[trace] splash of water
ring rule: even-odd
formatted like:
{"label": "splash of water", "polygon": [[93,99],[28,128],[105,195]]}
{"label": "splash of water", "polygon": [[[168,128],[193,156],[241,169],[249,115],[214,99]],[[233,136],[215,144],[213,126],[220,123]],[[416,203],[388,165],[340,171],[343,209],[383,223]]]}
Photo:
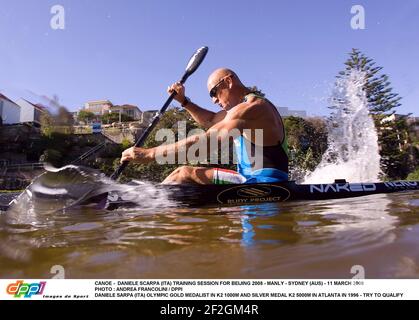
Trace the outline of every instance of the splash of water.
{"label": "splash of water", "polygon": [[[90,168],[69,165],[61,168],[45,167],[46,172],[35,178],[31,184],[17,199],[13,200],[7,212],[7,222],[10,224],[21,224],[30,225],[34,227],[45,226],[55,222],[54,217],[59,215],[82,210],[82,207],[78,207],[79,204],[84,205],[87,200],[99,196],[106,201],[107,197],[112,194],[120,196],[122,200],[131,202],[131,206],[136,205],[141,211],[160,208],[166,208],[176,206],[176,203],[170,200],[168,192],[157,185],[147,182],[133,181],[129,184],[121,184],[114,181],[98,171]],[[101,208],[95,201],[87,204]]]}
{"label": "splash of water", "polygon": [[367,97],[363,89],[366,79],[366,73],[354,70],[349,74],[337,79],[330,101],[332,106],[333,111],[328,122],[328,148],[322,158],[321,162],[314,171],[306,175],[303,183],[330,183],[337,179],[345,179],[349,182],[372,182],[377,181],[381,172],[380,167],[380,158],[378,144],[378,139],[373,120],[369,114]]}

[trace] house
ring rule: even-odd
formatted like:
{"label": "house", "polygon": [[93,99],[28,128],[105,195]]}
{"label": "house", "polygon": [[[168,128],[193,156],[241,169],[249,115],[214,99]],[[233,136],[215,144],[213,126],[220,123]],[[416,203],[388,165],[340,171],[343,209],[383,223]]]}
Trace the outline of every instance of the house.
{"label": "house", "polygon": [[110,112],[111,107],[113,107],[113,103],[108,100],[96,100],[94,101],[86,102],[84,108],[85,111],[87,111],[91,112],[96,115],[102,115]]}
{"label": "house", "polygon": [[124,114],[134,119],[135,120],[140,120],[142,116],[142,113],[138,107],[134,105],[124,104],[125,105],[117,106],[112,106],[109,110],[109,112],[114,113],[119,113]]}
{"label": "house", "polygon": [[22,98],[18,100],[17,99],[16,104],[20,106],[21,110],[20,115],[20,122],[23,123],[29,122],[39,126],[41,125],[41,115],[47,110],[39,105],[34,104]]}
{"label": "house", "polygon": [[124,114],[136,120],[140,120],[142,117],[142,112],[137,106],[128,104],[120,105],[113,105],[111,101],[107,100],[98,100],[94,101],[86,102],[84,108],[85,111],[89,111],[98,116],[101,116],[109,113],[113,113]]}
{"label": "house", "polygon": [[0,124],[16,124],[20,122],[20,119],[21,107],[7,97],[0,93]]}

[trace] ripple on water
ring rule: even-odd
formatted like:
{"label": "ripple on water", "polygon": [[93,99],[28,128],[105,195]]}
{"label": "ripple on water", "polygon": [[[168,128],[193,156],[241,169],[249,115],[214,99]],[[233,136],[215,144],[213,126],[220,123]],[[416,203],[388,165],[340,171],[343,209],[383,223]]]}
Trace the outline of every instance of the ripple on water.
{"label": "ripple on water", "polygon": [[102,227],[102,224],[94,222],[90,222],[92,223],[77,223],[72,225],[66,226],[63,227],[62,230],[67,231],[86,231],[91,230],[98,229]]}

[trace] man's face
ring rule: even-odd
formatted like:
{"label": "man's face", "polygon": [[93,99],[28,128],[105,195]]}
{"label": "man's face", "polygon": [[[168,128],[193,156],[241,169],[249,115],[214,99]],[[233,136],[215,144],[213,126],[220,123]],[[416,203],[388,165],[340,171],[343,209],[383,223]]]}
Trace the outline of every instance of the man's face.
{"label": "man's face", "polygon": [[219,104],[222,109],[226,110],[226,111],[230,109],[229,96],[229,91],[231,84],[231,78],[229,74],[225,76],[220,78],[219,77],[211,79],[209,79],[207,87],[211,98],[214,104]]}

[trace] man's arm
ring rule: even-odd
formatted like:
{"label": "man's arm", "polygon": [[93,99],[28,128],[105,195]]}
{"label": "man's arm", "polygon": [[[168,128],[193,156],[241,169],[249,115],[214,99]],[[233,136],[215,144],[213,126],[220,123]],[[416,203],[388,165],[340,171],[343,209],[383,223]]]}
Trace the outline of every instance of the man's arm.
{"label": "man's arm", "polygon": [[[207,154],[210,154],[212,145],[218,148],[219,142],[223,142],[228,139],[232,139],[241,134],[242,129],[243,130],[245,121],[238,119],[229,119],[220,121],[204,133],[199,135],[194,135],[169,145],[163,145],[148,149],[132,147],[124,151],[121,158],[121,162],[126,161],[132,161],[145,164],[154,161],[159,157],[168,157],[172,155],[177,155],[182,152],[188,152],[189,148],[197,143],[205,143],[207,150]],[[218,141],[215,144],[214,141]]]}
{"label": "man's arm", "polygon": [[191,102],[187,103],[184,107],[190,114],[196,122],[205,128],[209,128],[216,124],[224,119],[227,113],[223,110],[219,112],[216,113],[205,109],[200,107],[197,105]]}
{"label": "man's arm", "polygon": [[185,95],[185,89],[184,85],[179,82],[177,82],[172,85],[168,87],[168,93],[171,94],[174,92],[176,92],[174,99],[180,103],[181,103],[183,107],[187,110],[196,122],[205,128],[209,128],[220,121],[224,119],[226,113],[225,111],[221,111],[217,113],[207,110],[191,102],[187,102]]}
{"label": "man's arm", "polygon": [[[179,141],[175,143],[167,145],[163,145],[150,149],[153,158],[164,155],[165,157],[182,152],[188,152],[189,148],[197,143],[205,143],[207,150],[207,154],[215,150],[211,150],[211,147],[218,147],[219,143],[222,143],[227,140],[233,139],[241,134],[242,129],[244,121],[239,119],[231,119],[227,121],[221,121],[213,126],[204,133],[199,135],[194,135],[187,138]],[[216,141],[216,143],[210,143]]]}

